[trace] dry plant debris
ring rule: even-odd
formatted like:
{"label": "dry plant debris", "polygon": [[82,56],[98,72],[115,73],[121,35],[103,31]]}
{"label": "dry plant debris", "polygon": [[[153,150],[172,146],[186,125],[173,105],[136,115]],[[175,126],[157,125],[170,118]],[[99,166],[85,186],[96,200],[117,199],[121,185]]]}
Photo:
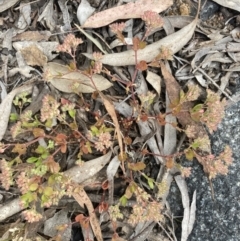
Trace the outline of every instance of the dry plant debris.
{"label": "dry plant debris", "polygon": [[[160,240],[177,240],[171,214],[166,201],[172,181],[175,180],[181,193],[184,211],[181,223],[181,241],[187,240],[192,230],[195,219],[197,192],[190,198],[185,178],[191,177],[191,169],[182,165],[181,159],[198,160],[210,182],[218,175],[227,175],[229,167],[232,163],[232,152],[229,146],[225,147],[219,155],[212,153],[209,135],[214,132],[224,116],[224,111],[232,94],[229,87],[235,84],[233,80],[239,70],[239,27],[229,24],[223,29],[212,28],[199,20],[200,0],[195,16],[169,16],[175,6],[172,0],[163,0],[113,1],[66,1],[31,1],[5,1],[0,2],[0,19],[1,57],[0,152],[0,171],[1,193],[0,220],[3,224],[0,240],[77,240],[71,234],[72,229],[81,227],[82,233],[78,239],[104,241],[144,240],[154,236],[152,228],[157,227]],[[214,0],[222,5],[239,11],[236,1]],[[179,12],[183,15],[191,14],[191,7],[181,1]],[[69,201],[72,196],[76,207],[61,207],[58,202]]]}

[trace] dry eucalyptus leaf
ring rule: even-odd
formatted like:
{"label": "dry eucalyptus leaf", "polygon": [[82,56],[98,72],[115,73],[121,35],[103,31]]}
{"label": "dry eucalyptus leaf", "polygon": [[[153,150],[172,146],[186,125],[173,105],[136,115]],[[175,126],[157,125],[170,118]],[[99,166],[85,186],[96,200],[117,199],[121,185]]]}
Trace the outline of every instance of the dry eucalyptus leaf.
{"label": "dry eucalyptus leaf", "polygon": [[40,16],[39,15],[38,22],[41,22],[42,24],[50,29],[50,31],[53,31],[55,29],[56,23],[53,17],[54,13],[53,15],[54,8],[53,10],[53,0],[50,0],[48,4],[46,6],[44,10]]}
{"label": "dry eucalyptus leaf", "polygon": [[[56,213],[55,214],[55,215],[44,222],[44,228],[43,233],[48,236],[51,237],[53,237],[57,235],[58,234],[58,230],[55,228],[58,226],[70,223],[72,222],[68,216],[68,211],[65,209],[63,209]],[[67,225],[69,226],[61,232],[61,236],[63,239],[64,240],[70,240],[71,238],[71,225]]]}
{"label": "dry eucalyptus leaf", "polygon": [[222,6],[233,9],[239,11],[240,11],[240,5],[239,0],[212,0]]}
{"label": "dry eucalyptus leaf", "polygon": [[16,24],[18,34],[20,32],[22,32],[30,25],[31,21],[31,5],[29,4],[26,5],[25,3],[21,3],[20,6],[20,15],[17,23]]}
{"label": "dry eucalyptus leaf", "polygon": [[111,151],[107,153],[107,154],[89,161],[85,162],[84,162],[82,166],[76,166],[66,171],[65,174],[66,175],[70,177],[72,181],[79,183],[81,183],[92,177],[102,169],[109,161],[111,157],[112,153]]}
{"label": "dry eucalyptus leaf", "polygon": [[44,42],[26,41],[21,41],[19,42],[15,42],[14,41],[13,46],[17,51],[21,51],[23,49],[32,45],[36,45],[43,53],[43,54],[47,56],[48,60],[49,61],[50,61],[55,58],[58,54],[53,54],[52,52],[56,51],[56,49],[59,44],[58,42]]}
{"label": "dry eucalyptus leaf", "polygon": [[64,24],[61,28],[62,31],[70,31],[71,29],[71,18],[69,14],[67,5],[67,1],[63,0],[59,0],[58,3],[59,6],[62,12],[63,20]]}
{"label": "dry eucalyptus leaf", "polygon": [[233,36],[234,41],[239,42],[240,42],[240,27],[238,27],[234,29],[231,31],[232,38]]}
{"label": "dry eucalyptus leaf", "polygon": [[182,228],[181,241],[187,241],[189,234],[190,234],[188,228],[189,221],[190,215],[190,208],[189,204],[190,202],[189,198],[187,185],[185,180],[184,179],[184,178],[179,175],[177,175],[176,177],[175,175],[175,180],[178,186],[181,193],[182,198],[182,202],[184,210],[184,214],[182,222]]}
{"label": "dry eucalyptus leaf", "polygon": [[78,7],[77,12],[77,17],[79,21],[80,25],[83,25],[90,16],[94,13],[95,9],[96,8],[91,7],[91,6],[87,0],[81,0],[81,2]]}
{"label": "dry eucalyptus leaf", "polygon": [[[163,146],[164,154],[167,155],[173,154],[176,149],[177,141],[177,131],[175,127],[173,125],[177,123],[176,117],[174,115],[170,114],[168,114],[167,116],[166,114],[165,120],[167,123],[164,127],[164,141]],[[167,108],[166,109],[166,113],[168,113],[172,111],[171,107],[170,109],[169,106],[170,102],[169,101],[168,94],[166,91],[166,104]]]}
{"label": "dry eucalyptus leaf", "polygon": [[101,12],[95,14],[89,18],[87,20],[82,27],[87,28],[97,28],[108,25],[108,24],[117,20],[120,19],[140,18],[140,17],[145,11],[152,10],[159,13],[165,10],[173,4],[172,0],[165,1],[167,0],[139,0],[133,3],[127,3],[127,4],[111,8]]}
{"label": "dry eucalyptus leaf", "polygon": [[[73,93],[77,91],[81,93],[91,93],[95,91],[96,91],[89,77],[77,71],[72,71],[69,67],[52,62],[48,62],[44,67],[44,69],[46,81],[50,82],[54,87],[63,92],[69,93]],[[96,74],[92,76],[93,81],[95,84],[97,88],[97,90],[102,91],[107,89],[111,87],[112,85],[107,79],[100,75]]]}
{"label": "dry eucalyptus leaf", "polygon": [[132,38],[124,38],[124,43],[118,39],[116,39],[113,41],[112,41],[110,45],[109,45],[111,49],[112,49],[119,46],[126,45],[126,44],[129,45],[133,45]]}
{"label": "dry eucalyptus leaf", "polygon": [[112,205],[114,200],[113,201],[114,191],[114,177],[120,165],[120,159],[119,161],[118,156],[115,156],[111,161],[108,166],[107,169],[107,176],[109,185],[108,189],[109,193],[109,205]]}
{"label": "dry eucalyptus leaf", "polygon": [[18,2],[20,0],[1,0],[0,3],[0,12],[2,12],[10,8]]}
{"label": "dry eucalyptus leaf", "polygon": [[[180,30],[154,43],[147,46],[143,49],[138,50],[137,57],[139,62],[142,61],[150,62],[156,58],[159,54],[162,48],[168,49],[174,54],[183,48],[188,42],[191,38],[194,32],[197,22],[197,16],[191,23],[184,27]],[[135,53],[133,50],[130,50],[119,53],[107,54],[102,57],[100,61],[105,64],[112,66],[120,66],[135,65]],[[93,59],[93,54],[83,53],[88,58]]]}
{"label": "dry eucalyptus leaf", "polygon": [[31,45],[31,46],[24,48],[21,51],[21,53],[24,59],[27,64],[27,65],[34,66],[43,66],[47,63],[48,59],[46,55],[44,55],[42,51],[35,45]]}
{"label": "dry eucalyptus leaf", "polygon": [[47,41],[51,35],[51,32],[49,31],[26,31],[23,33],[17,34],[14,38],[13,36],[13,41],[43,41],[43,40]]}
{"label": "dry eucalyptus leaf", "polygon": [[151,84],[158,94],[159,95],[160,95],[161,89],[161,77],[158,75],[150,71],[147,71],[147,73],[146,80]]}
{"label": "dry eucalyptus leaf", "polygon": [[28,84],[30,85],[24,85],[15,89],[11,91],[1,103],[0,106],[0,114],[1,112],[0,119],[0,141],[2,140],[7,128],[10,114],[11,113],[12,103],[13,100],[16,95],[23,92],[28,92],[28,93],[32,91],[32,88],[33,84]]}

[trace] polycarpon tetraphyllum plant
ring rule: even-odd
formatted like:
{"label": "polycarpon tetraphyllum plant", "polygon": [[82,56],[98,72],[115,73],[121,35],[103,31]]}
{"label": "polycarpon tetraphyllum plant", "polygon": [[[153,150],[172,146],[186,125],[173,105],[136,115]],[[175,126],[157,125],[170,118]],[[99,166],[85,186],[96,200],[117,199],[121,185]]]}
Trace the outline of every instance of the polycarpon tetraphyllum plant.
{"label": "polycarpon tetraphyllum plant", "polygon": [[[72,182],[61,173],[59,163],[54,159],[58,153],[66,153],[67,147],[73,143],[79,143],[80,150],[78,157],[81,163],[81,156],[95,151],[104,153],[116,143],[115,130],[114,126],[97,117],[96,124],[89,127],[87,133],[81,133],[76,117],[77,104],[66,101],[61,101],[50,95],[46,95],[43,99],[40,114],[33,114],[29,111],[24,112],[23,103],[31,101],[23,95],[15,98],[14,104],[19,107],[21,113],[12,115],[11,119],[16,122],[12,127],[11,132],[14,139],[22,134],[31,133],[34,138],[30,141],[23,143],[5,144],[0,142],[0,152],[3,153],[14,146],[13,151],[17,156],[10,161],[0,160],[1,170],[0,180],[3,187],[8,190],[15,182],[21,193],[21,202],[24,207],[30,207],[23,213],[28,222],[35,222],[42,218],[41,214],[36,210],[39,202],[43,208],[57,203],[63,195],[71,195],[73,190]],[[127,82],[111,74],[109,70],[103,67],[101,61],[102,53],[93,53],[94,60],[86,71],[81,71],[91,79],[93,74],[104,74],[114,81],[118,81],[125,87],[126,93],[131,92],[130,102],[137,115],[130,118],[121,117],[118,120],[122,129],[121,133],[124,140],[124,150],[131,150],[132,139],[124,128],[129,130],[136,127],[138,121],[147,121],[153,118],[161,127],[166,125],[166,116],[170,114],[178,116],[186,102],[192,102],[197,101],[200,93],[199,87],[189,87],[186,92],[181,91],[171,104],[172,111],[168,113],[163,112],[156,115],[150,115],[157,94],[151,91],[147,94],[137,95],[135,90],[138,71],[145,71],[151,66],[159,67],[162,60],[172,59],[171,51],[165,48],[160,51],[160,55],[151,63],[144,61],[138,62],[137,54],[139,50],[145,48],[146,44],[145,40],[154,28],[162,27],[164,21],[158,14],[148,10],[141,16],[146,26],[146,31],[143,39],[133,38],[132,48],[135,54],[136,65],[131,80]],[[181,152],[166,156],[162,155],[165,161],[165,166],[168,170],[176,166],[185,178],[191,174],[190,168],[186,168],[175,162],[175,158],[184,154],[189,161],[195,157],[202,164],[205,172],[209,175],[210,179],[214,178],[219,174],[227,175],[229,165],[232,163],[232,150],[227,146],[219,156],[215,156],[209,152],[211,148],[208,136],[204,135],[196,138],[198,127],[196,123],[204,125],[211,134],[217,127],[224,115],[225,100],[220,101],[220,96],[207,89],[207,96],[204,103],[191,106],[187,111],[195,124],[189,125],[184,129],[179,127],[177,123],[170,123],[178,130],[184,132],[188,138],[189,145]],[[144,173],[146,165],[141,161],[133,162],[126,151],[122,156],[121,165],[122,171],[129,184],[118,204],[109,206],[108,211],[113,223],[124,217],[120,210],[120,205],[124,206],[131,197],[137,201],[129,218],[129,222],[135,224],[142,221],[160,221],[164,219],[162,214],[163,204],[151,197],[151,193],[154,187],[158,187],[158,197],[168,190],[165,181],[158,183]],[[63,43],[57,47],[57,51],[65,52],[73,58],[73,62],[69,64],[70,69],[77,70],[76,55],[77,46],[82,43],[82,39],[77,38],[72,34],[68,34]],[[124,23],[114,23],[109,26],[120,41],[126,44],[123,36]],[[134,179],[133,173],[138,174],[144,178],[149,191],[144,190]],[[23,156],[27,154],[27,148],[35,145],[31,156],[24,161]],[[155,154],[145,148],[141,150],[142,157]],[[65,126],[68,132],[61,131],[60,125]],[[24,164],[24,171],[20,169],[20,164]],[[100,95],[99,91],[95,89],[96,93]]]}

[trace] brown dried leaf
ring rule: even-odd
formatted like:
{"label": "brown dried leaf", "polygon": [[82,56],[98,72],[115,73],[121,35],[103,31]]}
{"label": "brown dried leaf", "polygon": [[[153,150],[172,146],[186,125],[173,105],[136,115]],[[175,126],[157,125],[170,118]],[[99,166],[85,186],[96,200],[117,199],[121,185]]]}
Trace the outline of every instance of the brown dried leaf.
{"label": "brown dried leaf", "polygon": [[[201,124],[194,121],[193,121],[189,112],[189,111],[191,107],[192,109],[193,105],[191,102],[184,102],[181,106],[181,110],[177,113],[175,115],[182,126],[185,127],[188,125],[193,126],[197,129],[196,134],[197,132],[196,138],[198,137],[207,136],[207,134],[205,130]],[[174,105],[179,102],[181,88],[180,86],[175,79],[167,69],[165,65],[161,62],[160,61],[161,70],[165,81],[166,87],[170,102]]]}
{"label": "brown dried leaf", "polygon": [[[91,93],[95,91],[96,91],[89,77],[86,76],[77,71],[70,70],[70,68],[69,67],[52,62],[48,62],[44,67],[45,77],[46,81],[49,81],[54,87],[63,92],[68,93],[73,93],[77,91],[81,93]],[[92,78],[96,86],[98,91],[106,90],[107,89],[111,87],[112,85],[107,79],[100,75],[95,74]]]}
{"label": "brown dried leaf", "polygon": [[111,117],[115,126],[117,134],[117,137],[120,149],[120,153],[123,158],[124,153],[123,148],[123,141],[121,136],[121,132],[117,117],[113,103],[104,95],[100,92],[99,93],[103,101],[105,107],[107,111]]}
{"label": "brown dried leaf", "polygon": [[73,193],[73,196],[80,206],[84,207],[85,204],[86,206],[89,214],[90,222],[93,232],[96,237],[98,241],[102,241],[103,239],[99,222],[96,216],[94,208],[90,199],[84,189],[79,185],[77,188],[77,193]]}
{"label": "brown dried leaf", "polygon": [[31,46],[24,48],[21,51],[21,53],[25,61],[28,65],[35,66],[44,66],[47,62],[48,59],[46,55],[44,55],[42,51],[35,45],[31,45]]}
{"label": "brown dried leaf", "polygon": [[111,8],[93,15],[89,18],[86,21],[82,27],[87,28],[98,28],[106,25],[119,19],[140,18],[140,17],[144,12],[149,10],[151,11],[154,9],[155,12],[159,13],[165,10],[173,4],[172,0],[165,1],[167,0],[139,0],[134,3],[130,3],[123,5]]}

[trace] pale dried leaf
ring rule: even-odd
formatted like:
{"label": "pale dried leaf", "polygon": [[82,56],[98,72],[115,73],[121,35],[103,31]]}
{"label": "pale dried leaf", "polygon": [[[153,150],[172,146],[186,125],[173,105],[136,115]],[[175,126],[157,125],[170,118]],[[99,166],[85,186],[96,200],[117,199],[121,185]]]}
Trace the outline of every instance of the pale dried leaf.
{"label": "pale dried leaf", "polygon": [[46,41],[50,38],[51,34],[51,32],[49,31],[25,31],[25,32],[18,34],[14,37],[13,38],[12,40],[15,41],[41,41],[45,40]]}
{"label": "pale dried leaf", "polygon": [[85,162],[84,163],[83,165],[79,166],[75,166],[64,172],[64,174],[70,177],[71,179],[72,180],[77,183],[81,183],[92,177],[102,169],[109,161],[112,154],[112,152],[111,151],[107,153],[107,154],[89,161]]}
{"label": "pale dried leaf", "polygon": [[103,240],[100,224],[96,216],[96,213],[93,206],[91,201],[87,194],[83,188],[84,187],[79,186],[78,188],[78,192],[73,194],[73,196],[78,203],[83,207],[86,206],[88,210],[90,222],[93,232],[96,237],[98,241],[102,241]]}
{"label": "pale dried leaf", "polygon": [[[197,22],[197,16],[192,22],[180,30],[154,43],[147,46],[143,49],[138,50],[137,57],[139,62],[142,61],[150,62],[156,58],[159,54],[161,49],[164,48],[168,49],[174,54],[176,53],[184,47],[188,42],[191,38],[194,32]],[[106,64],[112,66],[120,66],[135,65],[135,53],[133,50],[129,50],[119,53],[107,54],[102,57],[100,61],[104,64]],[[84,53],[85,56],[91,59],[93,59],[93,58],[92,54]]]}
{"label": "pale dried leaf", "polygon": [[134,237],[131,236],[131,241],[145,241],[148,237],[150,232],[151,232],[155,225],[155,222],[147,221],[143,222],[138,223],[134,229],[134,234],[133,232]]}
{"label": "pale dried leaf", "polygon": [[7,91],[5,85],[1,82],[3,81],[0,81],[1,93],[1,102],[7,95]]}
{"label": "pale dried leaf", "polygon": [[101,12],[95,14],[89,18],[87,20],[82,27],[87,28],[98,28],[109,24],[110,23],[119,19],[140,18],[140,16],[146,11],[155,9],[154,10],[154,11],[159,13],[165,10],[173,4],[173,0],[164,1],[166,0],[138,0],[138,1],[120,6],[114,7]]}
{"label": "pale dried leaf", "polygon": [[195,73],[194,75],[198,82],[202,87],[207,87],[207,85],[206,81],[203,77],[203,75],[199,73]]}
{"label": "pale dried leaf", "polygon": [[[57,236],[58,232],[56,228],[57,226],[66,224],[70,224],[71,222],[70,218],[68,218],[68,211],[65,209],[63,209],[58,212],[54,214],[55,215],[44,222],[44,226],[43,233],[48,236],[51,237]],[[61,232],[61,236],[63,239],[64,240],[70,240],[71,238],[71,225],[67,225],[69,226]]]}
{"label": "pale dried leaf", "polygon": [[79,21],[80,25],[83,25],[90,16],[94,13],[95,9],[96,8],[91,7],[91,6],[87,0],[81,0],[81,2],[78,7],[77,12],[77,17]]}
{"label": "pale dried leaf", "polygon": [[190,215],[189,200],[188,191],[186,181],[180,175],[176,175],[178,176],[175,176],[175,180],[178,186],[181,193],[183,207],[184,209],[183,219],[182,222],[182,226],[181,241],[187,241],[187,239],[189,235],[188,230],[189,219]]}
{"label": "pale dried leaf", "polygon": [[0,47],[5,48],[9,50],[12,50],[12,38],[14,34],[14,28],[11,28],[7,30],[4,34],[4,38],[2,44],[2,46]]}
{"label": "pale dried leaf", "polygon": [[2,0],[0,3],[0,12],[2,12],[10,8],[18,2],[18,0]]}
{"label": "pale dried leaf", "polygon": [[31,21],[31,5],[29,4],[26,5],[25,3],[21,3],[20,6],[20,15],[18,21],[16,25],[17,25],[17,33],[22,32],[30,25]]}
{"label": "pale dried leaf", "polygon": [[8,76],[10,77],[15,75],[15,74],[19,73],[25,77],[28,78],[32,77],[32,74],[30,72],[35,70],[34,68],[26,65],[26,66],[12,68],[9,72]]}
{"label": "pale dried leaf", "polygon": [[112,205],[113,203],[114,187],[114,177],[120,165],[120,160],[119,162],[118,156],[115,156],[111,161],[108,166],[107,169],[107,175],[109,186],[108,188],[109,192],[109,205]]}
{"label": "pale dried leaf", "polygon": [[[75,93],[73,92],[78,91],[81,93],[91,93],[95,91],[97,91],[96,90],[92,83],[90,78],[87,76],[77,71],[70,70],[70,68],[66,66],[58,64],[53,62],[48,62],[44,67],[44,69],[46,81],[50,82],[54,87],[63,92],[68,93]],[[97,88],[97,90],[102,91],[107,89],[111,87],[112,85],[107,79],[100,75],[96,74],[92,76],[93,81],[95,84]],[[77,82],[78,86],[79,87],[73,88],[73,87]]]}
{"label": "pale dried leaf", "polygon": [[240,27],[238,27],[234,29],[231,31],[232,38],[233,36],[234,41],[239,42],[240,42],[239,33],[240,35]]}
{"label": "pale dried leaf", "polygon": [[158,94],[159,95],[160,95],[161,89],[161,77],[158,75],[150,71],[147,71],[147,73],[146,80],[151,84]]}
{"label": "pale dried leaf", "polygon": [[50,29],[50,31],[53,31],[55,29],[56,23],[53,17],[54,13],[53,15],[53,0],[50,0],[48,4],[46,6],[44,10],[40,16],[39,15],[38,22],[41,22],[42,24]]}
{"label": "pale dried leaf", "polygon": [[59,0],[58,3],[59,6],[62,12],[63,20],[64,24],[65,25],[61,27],[62,31],[70,31],[71,29],[71,19],[69,15],[67,4],[67,1],[63,0]]}
{"label": "pale dried leaf", "polygon": [[124,38],[124,42],[126,43],[124,43],[118,39],[116,39],[109,44],[111,45],[109,45],[111,49],[112,49],[119,46],[126,45],[126,44],[129,45],[133,45],[132,38]]}
{"label": "pale dried leaf", "polygon": [[222,5],[222,6],[236,10],[240,12],[240,7],[239,0],[212,0],[214,1],[220,5]]}
{"label": "pale dried leaf", "polygon": [[35,45],[31,45],[31,46],[24,48],[21,51],[21,53],[24,59],[27,64],[27,65],[34,66],[44,66],[47,62],[48,59],[46,55],[44,55],[42,51]]}
{"label": "pale dried leaf", "polygon": [[[163,145],[164,155],[169,155],[173,154],[176,149],[177,141],[177,129],[170,124],[176,124],[177,122],[176,117],[171,114],[167,114],[169,115],[166,115],[165,120],[167,123],[164,127],[164,141]],[[169,108],[169,104],[170,104],[167,92],[166,93],[166,104],[167,108],[166,109],[166,113],[168,113],[172,111],[172,110],[173,109]]]}
{"label": "pale dried leaf", "polygon": [[0,114],[1,112],[0,119],[0,141],[2,140],[7,128],[10,114],[11,113],[12,103],[13,100],[16,95],[23,92],[31,93],[33,84],[29,84],[22,86],[15,89],[10,92],[2,101],[0,105]]}
{"label": "pale dried leaf", "polygon": [[26,41],[18,41],[20,42],[15,42],[13,43],[13,47],[18,51],[20,51],[25,48],[30,46],[35,45],[43,52],[43,54],[47,56],[48,60],[49,61],[50,61],[58,56],[59,55],[55,53],[55,54],[52,52],[56,52],[56,49],[59,44],[58,42],[44,42]]}
{"label": "pale dried leaf", "polygon": [[193,194],[192,201],[190,209],[190,213],[188,227],[188,235],[190,235],[192,231],[195,221],[196,217],[196,189]]}

